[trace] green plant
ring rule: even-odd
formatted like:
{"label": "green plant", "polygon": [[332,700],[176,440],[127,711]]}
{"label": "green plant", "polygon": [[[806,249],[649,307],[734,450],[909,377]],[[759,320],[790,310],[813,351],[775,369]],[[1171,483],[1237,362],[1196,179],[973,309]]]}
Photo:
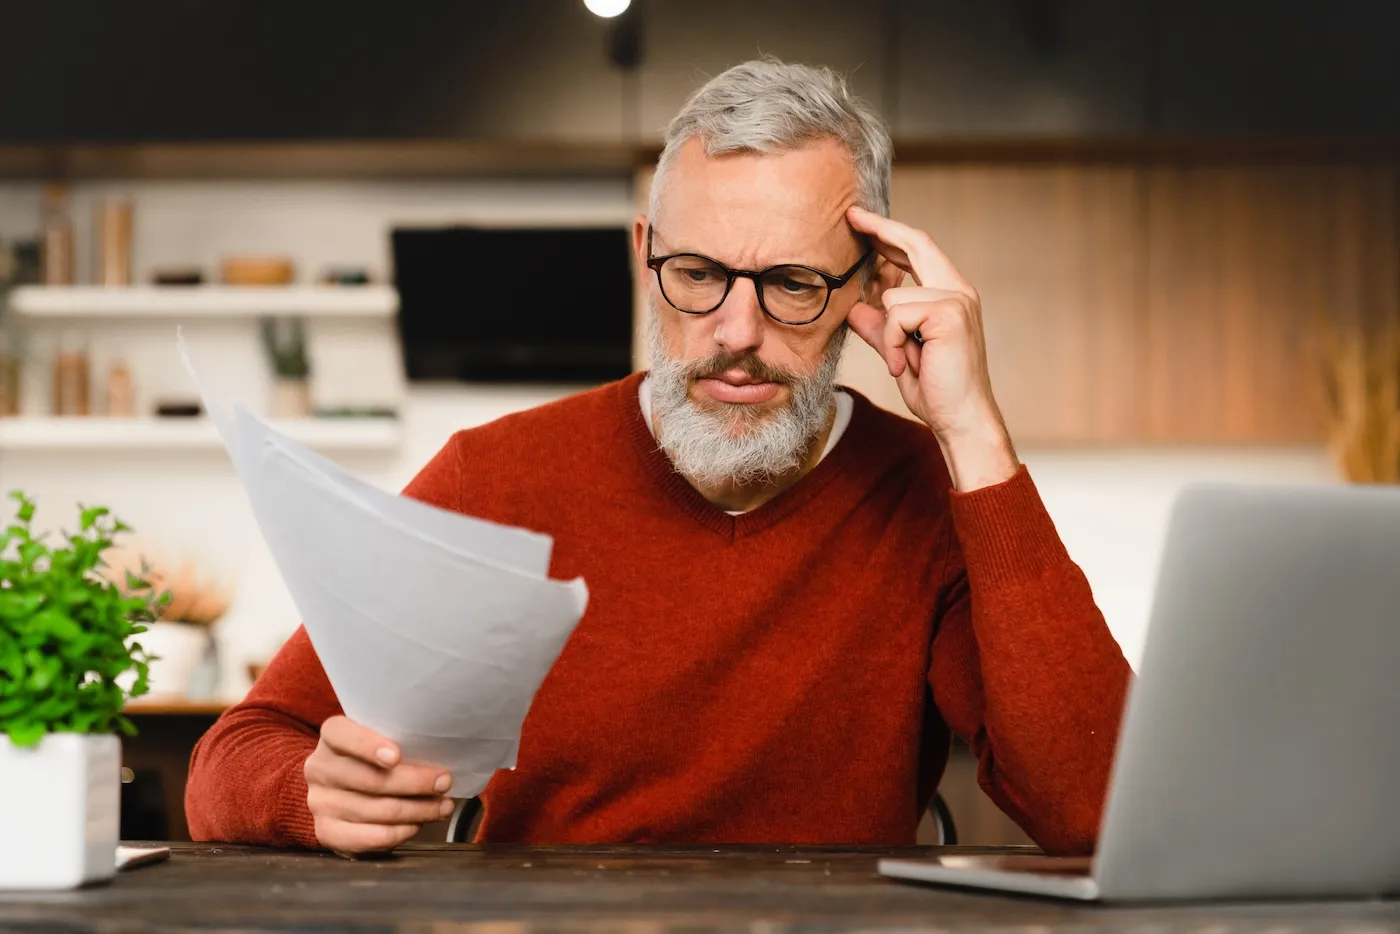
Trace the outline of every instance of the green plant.
{"label": "green plant", "polygon": [[[104,553],[120,535],[132,531],[103,507],[80,507],[79,532],[63,534],[65,545],[52,547],[30,530],[35,506],[21,491],[9,494],[19,505],[14,521],[0,533],[0,730],[17,746],[32,746],[52,732],[107,733],[117,730],[133,736],[135,727],[120,713],[127,699],[146,693],[149,656],[131,637],[143,632],[169,598],[129,571],[125,591],[100,575]],[[134,670],[135,678],[128,693],[117,682],[118,677]]]}
{"label": "green plant", "polygon": [[286,319],[266,318],[262,320],[262,340],[277,378],[302,380],[308,378],[310,370],[306,349],[304,324],[301,318],[294,317]]}

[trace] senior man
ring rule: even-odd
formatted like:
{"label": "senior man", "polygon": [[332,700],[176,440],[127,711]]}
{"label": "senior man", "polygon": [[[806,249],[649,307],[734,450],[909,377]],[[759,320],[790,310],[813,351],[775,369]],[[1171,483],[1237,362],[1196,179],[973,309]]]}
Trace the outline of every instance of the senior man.
{"label": "senior man", "polygon": [[[986,793],[1049,852],[1089,852],[1095,841],[1130,670],[1015,453],[989,384],[978,295],[926,234],[887,218],[892,146],[879,118],[830,71],[766,60],[732,67],[697,91],[669,125],[646,216],[635,221],[633,243],[647,285],[650,371],[455,435],[404,492],[441,507],[552,534],[554,576],[587,578],[590,607],[538,692],[524,725],[516,770],[498,772],[484,791],[479,841],[908,844],[945,767],[952,731],[972,745]],[[303,629],[285,644],[246,699],[221,718],[195,750],[185,803],[195,839],[328,848],[345,854],[390,849],[451,810],[449,774],[402,760],[394,744],[345,718]],[[918,423],[883,411],[834,381],[848,329],[875,347]]]}

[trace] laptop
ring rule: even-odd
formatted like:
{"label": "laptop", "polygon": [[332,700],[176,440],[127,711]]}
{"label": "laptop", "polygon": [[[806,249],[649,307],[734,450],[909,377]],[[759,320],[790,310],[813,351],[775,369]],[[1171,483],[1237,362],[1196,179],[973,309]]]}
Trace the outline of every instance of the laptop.
{"label": "laptop", "polygon": [[1191,485],[1173,503],[1144,652],[1122,726],[1096,854],[1093,858],[952,855],[880,861],[878,871],[891,878],[963,887],[1104,902],[1232,899],[1371,897],[1400,892],[1400,489],[1349,487],[1260,487]]}

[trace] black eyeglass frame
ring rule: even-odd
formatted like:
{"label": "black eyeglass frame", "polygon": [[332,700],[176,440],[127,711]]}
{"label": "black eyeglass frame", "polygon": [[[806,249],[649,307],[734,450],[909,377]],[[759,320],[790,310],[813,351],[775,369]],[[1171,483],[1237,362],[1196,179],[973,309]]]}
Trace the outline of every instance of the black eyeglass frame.
{"label": "black eyeglass frame", "polygon": [[[810,266],[794,263],[783,263],[755,271],[730,268],[717,260],[702,254],[684,252],[652,257],[654,229],[648,224],[647,236],[648,258],[645,264],[656,274],[658,284],[663,296],[672,307],[684,314],[701,315],[712,313],[722,306],[732,288],[735,278],[747,278],[753,282],[760,307],[765,315],[781,324],[792,326],[802,326],[813,323],[823,315],[834,292],[843,287],[869,260],[875,252],[874,246],[867,249],[857,261],[843,274],[836,276]],[[820,277],[828,288],[822,308],[810,318],[800,321],[790,321],[780,318],[769,310],[764,299],[762,278],[776,270],[794,268],[809,271]],[[667,295],[660,273],[662,265],[670,259],[689,257],[713,264],[726,275],[725,289],[718,301],[708,309],[696,311],[679,308]]]}

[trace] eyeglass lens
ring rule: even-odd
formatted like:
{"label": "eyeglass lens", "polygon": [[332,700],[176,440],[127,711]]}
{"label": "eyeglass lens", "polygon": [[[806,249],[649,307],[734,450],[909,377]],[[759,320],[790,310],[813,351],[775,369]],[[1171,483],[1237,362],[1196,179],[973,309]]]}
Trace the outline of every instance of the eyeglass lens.
{"label": "eyeglass lens", "polygon": [[[728,286],[728,277],[724,269],[717,264],[700,256],[681,255],[668,258],[660,267],[660,282],[665,299],[681,311],[703,313],[715,310],[724,300]],[[766,311],[780,320],[802,324],[823,311],[829,296],[829,289],[825,281],[815,271],[799,266],[783,266],[767,271],[760,279],[760,299]]]}

